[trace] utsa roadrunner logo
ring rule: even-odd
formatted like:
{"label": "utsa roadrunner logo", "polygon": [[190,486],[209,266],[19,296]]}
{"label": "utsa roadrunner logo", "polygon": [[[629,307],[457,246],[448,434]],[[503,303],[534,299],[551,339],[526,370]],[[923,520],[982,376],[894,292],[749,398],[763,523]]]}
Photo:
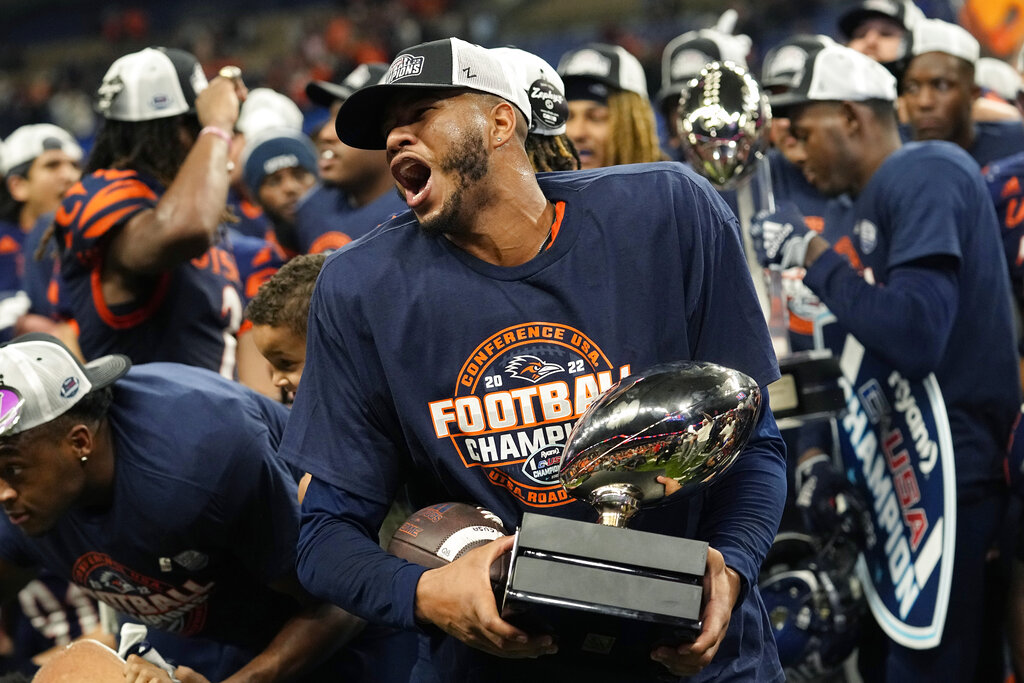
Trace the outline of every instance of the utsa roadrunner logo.
{"label": "utsa roadrunner logo", "polygon": [[437,438],[450,440],[465,467],[482,467],[491,484],[507,490],[525,505],[535,507],[561,506],[572,500],[556,479],[563,446],[577,418],[613,383],[630,372],[628,365],[616,369],[595,342],[574,328],[556,323],[530,322],[500,330],[477,346],[460,369],[452,396],[428,403],[429,416]]}
{"label": "utsa roadrunner logo", "polygon": [[131,615],[146,625],[187,635],[193,635],[201,631],[206,621],[208,606],[207,602],[214,589],[214,582],[202,584],[190,579],[179,586],[149,577],[119,563],[104,553],[90,552],[79,557],[72,567],[72,580],[94,599],[104,602],[121,612]]}

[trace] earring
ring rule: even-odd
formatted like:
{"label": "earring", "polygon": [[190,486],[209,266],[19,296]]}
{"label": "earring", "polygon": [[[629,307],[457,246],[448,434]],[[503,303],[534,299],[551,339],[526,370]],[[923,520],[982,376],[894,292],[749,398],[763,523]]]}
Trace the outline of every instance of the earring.
{"label": "earring", "polygon": [[88,460],[88,456],[84,456],[84,455],[80,457],[80,462],[83,466]]}
{"label": "earring", "polygon": [[503,138],[499,137],[497,139],[498,142],[501,142]]}

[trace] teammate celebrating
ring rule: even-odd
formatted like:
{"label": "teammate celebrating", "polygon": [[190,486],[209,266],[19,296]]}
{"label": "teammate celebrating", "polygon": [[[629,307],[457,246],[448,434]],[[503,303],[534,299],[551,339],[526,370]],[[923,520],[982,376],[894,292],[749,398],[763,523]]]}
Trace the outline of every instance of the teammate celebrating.
{"label": "teammate celebrating", "polygon": [[313,671],[361,625],[350,615],[309,598],[295,581],[294,570],[298,514],[294,474],[274,456],[288,410],[204,369],[161,363],[132,367],[125,356],[104,356],[83,367],[54,337],[28,334],[0,347],[0,499],[7,514],[0,525],[0,571],[6,591],[19,584],[29,567],[42,566],[80,586],[91,595],[150,627],[150,639],[158,651],[198,670],[178,669],[179,680],[337,680],[342,671]]}
{"label": "teammate celebrating", "polygon": [[242,297],[234,255],[217,245],[219,224],[226,213],[228,149],[244,86],[220,76],[208,86],[196,58],[181,50],[149,48],[114,61],[99,88],[97,106],[106,119],[89,158],[88,176],[68,192],[55,223],[63,283],[67,293],[66,312],[79,323],[81,348],[87,358],[121,351],[136,361],[171,360],[213,369],[228,377],[235,376],[235,335],[242,318]]}
{"label": "teammate celebrating", "polygon": [[[299,572],[310,591],[373,619],[408,628],[433,623],[452,638],[432,629],[435,662],[443,680],[494,681],[584,676],[590,680],[656,680],[666,671],[610,671],[608,664],[548,655],[558,647],[551,637],[522,631],[499,618],[487,573],[491,562],[511,548],[511,537],[477,548],[444,568],[428,570],[382,552],[372,534],[389,507],[404,472],[442,489],[445,499],[474,501],[499,515],[511,529],[526,511],[592,520],[593,509],[569,498],[555,478],[531,465],[531,456],[563,445],[572,422],[605,386],[636,369],[666,360],[702,359],[741,369],[764,386],[778,376],[774,355],[743,257],[734,217],[706,182],[679,164],[633,165],[591,172],[534,174],[524,148],[532,108],[528,99],[489,50],[452,38],[408,48],[391,65],[385,83],[355,92],[338,112],[338,133],[348,145],[385,150],[410,210],[326,260],[310,305],[306,366],[280,454],[313,475],[304,503]],[[757,570],[778,525],[785,490],[783,446],[769,409],[763,409],[747,450],[695,510],[689,500],[653,511],[639,527],[709,540],[703,630],[694,643],[657,646],[650,655],[671,672],[700,680],[779,681],[782,674],[756,586]],[[521,371],[527,359],[541,360],[542,376]],[[644,220],[636,221],[636,197],[644,197]],[[651,304],[669,296],[672,308]]]}
{"label": "teammate celebrating", "polygon": [[[955,552],[951,575],[952,586],[971,586],[971,592],[953,589],[934,633],[938,646],[921,648],[894,619],[885,625],[890,639],[864,642],[859,651],[865,681],[972,681],[982,645],[983,613],[977,602],[984,589],[985,556],[997,531],[1005,498],[1002,461],[1019,404],[1007,275],[1002,264],[995,217],[975,163],[962,150],[944,143],[914,143],[901,148],[894,106],[896,82],[877,62],[837,45],[812,53],[797,87],[772,98],[772,106],[790,119],[800,164],[809,181],[827,195],[849,194],[856,199],[850,216],[834,223],[826,221],[823,236],[809,231],[801,218],[788,212],[762,218],[753,231],[765,265],[807,267],[804,282],[826,304],[840,327],[892,369],[888,377],[923,378],[933,373],[943,397],[951,431],[956,492]],[[808,509],[831,516],[838,511],[830,504],[842,481],[819,452],[811,451],[802,464]],[[878,547],[889,548],[904,523],[896,511],[898,527],[882,519],[877,525]],[[880,483],[864,495],[873,500],[882,492]],[[892,458],[904,457],[906,450],[902,447]],[[867,462],[867,450],[856,454]]]}

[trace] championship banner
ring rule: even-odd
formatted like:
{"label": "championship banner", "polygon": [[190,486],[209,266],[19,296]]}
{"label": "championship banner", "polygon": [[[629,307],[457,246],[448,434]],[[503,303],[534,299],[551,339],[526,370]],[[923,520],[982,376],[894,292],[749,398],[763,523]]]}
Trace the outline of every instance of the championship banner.
{"label": "championship banner", "polygon": [[952,577],[956,522],[956,494],[952,439],[942,394],[933,373],[921,381],[910,381],[848,334],[840,360],[847,412],[837,423],[843,470],[864,496],[875,529],[867,533],[866,548],[856,564],[871,611],[886,634],[897,643],[912,649],[936,648],[942,637]]}

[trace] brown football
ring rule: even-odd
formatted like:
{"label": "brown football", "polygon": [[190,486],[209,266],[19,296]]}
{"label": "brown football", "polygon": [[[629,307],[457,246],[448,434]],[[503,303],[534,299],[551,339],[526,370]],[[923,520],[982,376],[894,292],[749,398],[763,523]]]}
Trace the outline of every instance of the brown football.
{"label": "brown football", "polygon": [[428,568],[436,568],[446,565],[473,549],[507,534],[505,527],[496,515],[482,508],[465,503],[447,502],[426,507],[412,514],[394,534],[387,548],[389,553]]}

